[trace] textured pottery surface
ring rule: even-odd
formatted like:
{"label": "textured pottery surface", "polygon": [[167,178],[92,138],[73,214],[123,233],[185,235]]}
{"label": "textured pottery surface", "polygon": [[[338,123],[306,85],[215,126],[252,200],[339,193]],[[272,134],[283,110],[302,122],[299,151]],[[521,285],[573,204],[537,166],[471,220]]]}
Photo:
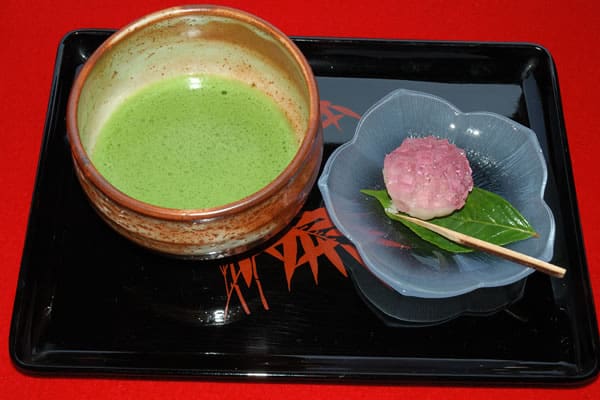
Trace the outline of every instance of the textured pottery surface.
{"label": "textured pottery surface", "polygon": [[[289,38],[266,22],[246,13],[229,8],[206,6],[191,6],[168,9],[146,16],[115,33],[92,55],[77,77],[70,96],[67,114],[68,134],[78,179],[92,204],[104,220],[117,231],[140,245],[169,254],[209,259],[240,253],[270,238],[286,227],[303,205],[316,178],[322,158],[323,142],[318,105],[318,95],[315,80],[307,61]],[[258,88],[276,101],[283,109],[291,123],[300,144],[298,151],[289,165],[275,180],[259,191],[241,200],[211,209],[180,210],[157,207],[134,199],[119,191],[101,176],[89,158],[101,128],[111,114],[128,95],[151,83],[164,79],[190,74],[214,74],[240,80]]]}

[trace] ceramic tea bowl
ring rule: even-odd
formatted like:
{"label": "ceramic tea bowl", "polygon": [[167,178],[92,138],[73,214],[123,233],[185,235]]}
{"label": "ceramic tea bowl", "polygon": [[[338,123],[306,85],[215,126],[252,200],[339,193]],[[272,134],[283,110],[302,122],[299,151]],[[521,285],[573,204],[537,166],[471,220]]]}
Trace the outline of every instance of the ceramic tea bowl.
{"label": "ceramic tea bowl", "polygon": [[[270,24],[245,12],[220,6],[185,6],[167,9],[145,16],[119,30],[97,49],[82,68],[73,85],[68,104],[67,127],[75,171],[83,189],[98,214],[116,231],[141,246],[167,254],[203,259],[213,259],[241,253],[267,240],[285,228],[302,207],[316,179],[322,157],[323,141],[320,123],[318,89],[311,69],[301,52],[287,36]],[[90,155],[96,143],[100,130],[117,107],[132,94],[149,85],[165,79],[192,74],[216,75],[241,81],[259,89],[281,106],[292,127],[298,143],[297,153],[280,174],[260,190],[238,200],[210,208],[186,209],[167,208],[150,204],[132,197],[119,190],[101,174],[92,161]]]}

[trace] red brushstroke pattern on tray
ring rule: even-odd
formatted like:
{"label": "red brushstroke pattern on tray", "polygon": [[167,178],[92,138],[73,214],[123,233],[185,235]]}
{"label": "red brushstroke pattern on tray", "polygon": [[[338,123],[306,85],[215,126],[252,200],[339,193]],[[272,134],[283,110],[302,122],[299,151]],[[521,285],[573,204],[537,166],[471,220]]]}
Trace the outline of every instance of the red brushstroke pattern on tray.
{"label": "red brushstroke pattern on tray", "polygon": [[348,277],[346,269],[339,252],[343,250],[357,262],[362,263],[361,259],[356,250],[333,225],[324,207],[313,210],[303,212],[295,225],[275,243],[260,253],[238,261],[221,265],[220,270],[224,280],[227,302],[225,306],[225,315],[228,315],[229,307],[234,294],[240,303],[245,313],[250,314],[250,310],[245,298],[244,291],[253,288],[257,291],[264,309],[268,311],[269,307],[259,276],[256,259],[260,254],[267,254],[279,260],[284,271],[288,287],[291,292],[291,284],[294,273],[300,268],[309,267],[316,285],[318,285],[319,263],[319,258],[325,257],[334,268],[344,277]]}
{"label": "red brushstroke pattern on tray", "polygon": [[333,125],[337,128],[338,132],[342,130],[339,124],[339,122],[343,117],[347,116],[355,119],[360,120],[361,116],[350,109],[346,107],[339,105],[332,104],[330,101],[324,100],[320,100],[320,110],[322,117],[322,125],[323,129],[327,128],[328,126]]}

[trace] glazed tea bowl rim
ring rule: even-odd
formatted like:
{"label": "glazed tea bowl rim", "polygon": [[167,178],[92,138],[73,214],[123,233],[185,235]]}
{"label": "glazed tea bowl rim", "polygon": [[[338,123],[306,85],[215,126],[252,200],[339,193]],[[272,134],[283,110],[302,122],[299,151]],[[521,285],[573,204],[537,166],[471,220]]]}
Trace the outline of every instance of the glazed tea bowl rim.
{"label": "glazed tea bowl rim", "polygon": [[[105,195],[120,206],[146,216],[173,221],[191,221],[230,216],[259,204],[278,194],[294,176],[309,155],[313,146],[313,142],[318,136],[320,120],[318,87],[311,68],[301,51],[288,36],[268,22],[245,11],[224,6],[208,5],[187,5],[168,8],[144,16],[117,31],[98,47],[83,66],[75,80],[68,100],[66,117],[67,133],[72,155],[82,174]],[[137,31],[157,23],[173,18],[184,17],[188,15],[205,15],[232,19],[250,25],[267,34],[274,39],[291,55],[307,85],[309,103],[307,127],[294,157],[277,177],[259,190],[239,200],[211,208],[186,209],[168,208],[150,204],[127,195],[115,187],[96,169],[82,143],[77,123],[78,101],[88,76],[96,64],[112,47]]]}

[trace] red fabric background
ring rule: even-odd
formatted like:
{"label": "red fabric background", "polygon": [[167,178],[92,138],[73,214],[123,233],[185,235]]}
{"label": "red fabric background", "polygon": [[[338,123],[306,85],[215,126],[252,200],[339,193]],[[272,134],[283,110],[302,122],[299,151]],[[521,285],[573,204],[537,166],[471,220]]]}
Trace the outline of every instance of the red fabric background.
{"label": "red fabric background", "polygon": [[[332,399],[418,397],[424,399],[454,398],[491,399],[517,396],[521,399],[600,398],[600,382],[596,381],[578,388],[490,388],[435,386],[358,386],[327,384],[238,383],[120,379],[96,379],[37,378],[24,375],[15,369],[9,358],[7,340],[21,256],[57,46],[62,36],[70,30],[82,28],[117,28],[147,13],[182,3],[157,0],[89,0],[85,1],[43,0],[30,4],[14,0],[3,0],[0,6],[0,117],[0,192],[2,196],[0,216],[0,342],[0,398],[88,399],[93,398],[129,398],[152,399],[206,397],[247,398],[325,398]],[[243,9],[263,17],[290,35],[446,40],[535,42],[547,48],[554,57],[558,69],[571,158],[575,178],[586,249],[596,306],[600,306],[600,209],[597,205],[598,175],[594,162],[595,146],[600,138],[599,87],[600,7],[597,2],[577,0],[549,2],[542,0],[507,1],[456,0],[452,1],[417,0],[400,1],[316,0],[288,1],[263,0],[219,2],[215,2]]]}

